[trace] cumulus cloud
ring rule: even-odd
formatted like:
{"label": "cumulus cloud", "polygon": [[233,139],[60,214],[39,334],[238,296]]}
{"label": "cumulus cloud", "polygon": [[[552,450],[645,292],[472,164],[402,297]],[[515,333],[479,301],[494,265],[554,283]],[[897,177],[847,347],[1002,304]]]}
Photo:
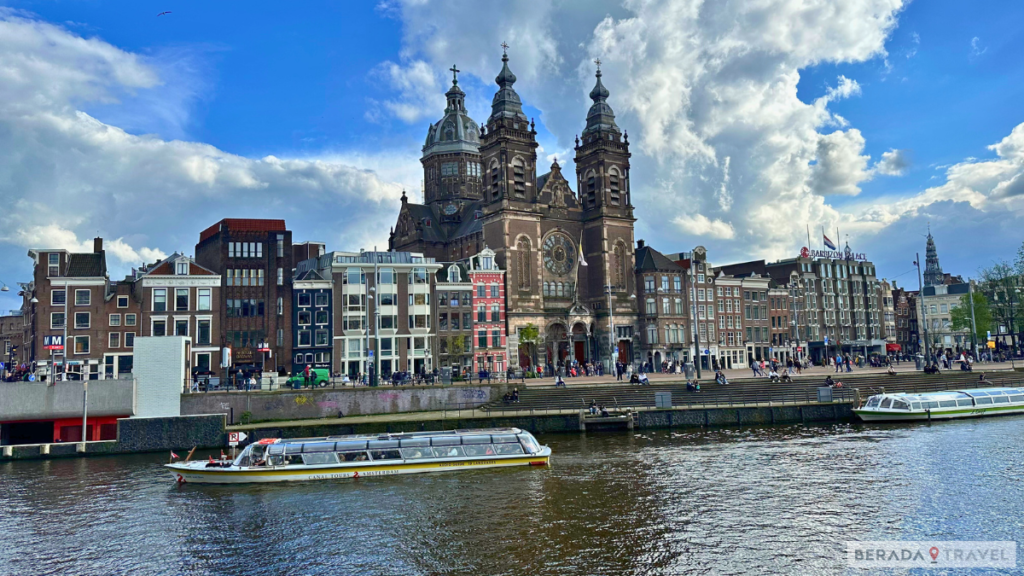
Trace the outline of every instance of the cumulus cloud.
{"label": "cumulus cloud", "polygon": [[731,224],[718,220],[712,220],[705,216],[700,214],[690,214],[674,217],[673,222],[682,231],[687,234],[695,236],[705,236],[717,239],[731,239],[735,237],[735,232]]}
{"label": "cumulus cloud", "polygon": [[813,168],[810,179],[810,188],[816,193],[822,195],[856,195],[860,193],[859,183],[869,178],[867,168],[869,157],[860,154],[864,146],[864,139],[858,129],[852,129],[845,131],[836,131],[830,134],[821,136],[818,140],[816,155],[817,161]]}
{"label": "cumulus cloud", "polygon": [[[192,90],[166,84],[180,80],[160,75],[167,69],[97,38],[86,39],[65,28],[8,11],[0,11],[0,150],[0,205],[5,206],[5,228],[0,234],[0,266],[27,276],[29,264],[24,247],[53,247],[92,251],[92,236],[105,236],[113,275],[136,263],[157,260],[174,251],[192,254],[200,231],[225,216],[290,218],[298,241],[314,236],[336,248],[356,248],[372,243],[386,246],[388,228],[380,223],[393,220],[403,184],[413,189],[420,179],[392,169],[390,179],[373,168],[373,155],[352,155],[344,152],[312,158],[292,158],[272,155],[249,159],[200,142],[133,134],[84,110],[106,107],[101,115],[116,116],[118,110],[159,105],[150,93],[160,91],[181,98],[181,110],[186,110]],[[387,163],[416,166],[415,149],[387,152]],[[182,125],[181,118],[166,123]]]}
{"label": "cumulus cloud", "polygon": [[405,122],[410,123],[433,117],[444,109],[445,101],[443,94],[447,89],[442,87],[436,69],[420,59],[402,65],[389,61],[382,63],[373,71],[372,76],[382,82],[397,95],[393,98],[382,101],[372,101],[374,105],[367,110],[366,115],[369,120],[377,121],[390,114]]}
{"label": "cumulus cloud", "polygon": [[881,158],[874,166],[872,171],[878,174],[896,176],[902,176],[910,165],[909,159],[905,150],[892,149],[882,154]]}

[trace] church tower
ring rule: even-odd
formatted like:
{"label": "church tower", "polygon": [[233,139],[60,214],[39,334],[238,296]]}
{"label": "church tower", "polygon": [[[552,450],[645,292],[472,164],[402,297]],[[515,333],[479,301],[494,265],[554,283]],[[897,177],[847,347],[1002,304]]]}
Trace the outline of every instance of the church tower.
{"label": "church tower", "polygon": [[513,87],[516,77],[508,67],[507,45],[503,45],[502,68],[495,80],[499,87],[492,100],[492,112],[487,121],[485,129],[481,131],[480,148],[483,169],[484,203],[493,208],[497,204],[506,207],[512,202],[533,202],[536,198],[536,131],[523,112],[520,98]]}
{"label": "church tower", "polygon": [[424,171],[425,204],[435,209],[444,219],[454,217],[464,203],[481,199],[481,174],[478,126],[469,116],[465,106],[465,93],[459,88],[457,77],[458,69],[454,66],[450,69],[453,73],[452,88],[446,93],[447,105],[442,119],[429,126],[421,160]]}
{"label": "church tower", "polygon": [[924,286],[935,286],[944,284],[944,275],[940,265],[935,244],[929,228],[927,237],[926,252],[926,268],[923,274]]}

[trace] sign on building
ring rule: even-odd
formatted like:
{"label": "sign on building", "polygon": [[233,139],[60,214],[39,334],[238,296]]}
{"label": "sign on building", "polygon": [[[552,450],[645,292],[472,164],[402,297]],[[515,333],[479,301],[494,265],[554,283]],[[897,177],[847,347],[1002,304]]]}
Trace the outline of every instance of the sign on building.
{"label": "sign on building", "polygon": [[64,337],[61,335],[48,336],[50,335],[44,337],[44,349],[49,350],[64,350]]}

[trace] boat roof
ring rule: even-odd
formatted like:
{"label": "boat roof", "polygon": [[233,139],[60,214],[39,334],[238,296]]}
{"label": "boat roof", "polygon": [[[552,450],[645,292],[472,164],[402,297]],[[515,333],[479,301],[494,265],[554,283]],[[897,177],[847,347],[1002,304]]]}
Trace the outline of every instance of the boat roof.
{"label": "boat roof", "polygon": [[523,432],[520,428],[512,427],[504,428],[464,429],[440,431],[405,432],[372,434],[336,435],[321,437],[289,438],[280,440],[281,443],[298,443],[323,442],[385,440],[396,440],[418,438],[445,437],[467,435],[512,434],[519,434]]}
{"label": "boat roof", "polygon": [[934,401],[964,399],[976,397],[1024,394],[1024,389],[1012,388],[981,388],[979,389],[955,390],[920,393],[904,393],[886,394],[882,396],[898,397],[903,400],[914,401]]}

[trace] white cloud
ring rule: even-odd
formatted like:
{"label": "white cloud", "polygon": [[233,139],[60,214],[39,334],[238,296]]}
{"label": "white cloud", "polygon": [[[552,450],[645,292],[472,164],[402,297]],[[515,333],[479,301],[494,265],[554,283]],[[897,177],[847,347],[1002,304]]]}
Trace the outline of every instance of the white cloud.
{"label": "white cloud", "polygon": [[883,153],[881,159],[876,163],[872,169],[873,173],[895,176],[902,176],[910,165],[909,159],[905,150],[893,149]]}
{"label": "white cloud", "polygon": [[375,106],[367,110],[367,118],[376,121],[384,115],[384,111],[407,123],[411,123],[426,119],[431,119],[445,108],[445,99],[443,95],[447,88],[443,87],[434,68],[422,60],[415,60],[402,65],[388,61],[381,64],[374,70],[372,76],[384,82],[387,87],[396,92],[396,97],[379,102],[374,101]]}
{"label": "white cloud", "polygon": [[735,232],[731,224],[718,220],[712,220],[705,216],[700,214],[688,214],[675,217],[672,221],[682,231],[687,234],[695,236],[705,236],[717,239],[731,239],[735,237]]}
{"label": "white cloud", "polygon": [[240,156],[200,142],[135,135],[82,110],[96,108],[101,116],[126,118],[125,109],[142,118],[148,105],[156,116],[164,102],[147,94],[149,90],[174,94],[181,107],[159,122],[170,127],[186,124],[192,89],[177,86],[182,77],[161,75],[179,64],[154,67],[147,59],[121,50],[97,38],[84,39],[69,30],[3,10],[0,14],[0,147],[0,203],[4,206],[6,227],[0,233],[0,266],[26,276],[30,265],[23,247],[54,247],[91,251],[93,235],[105,236],[112,276],[141,261],[152,262],[175,250],[192,254],[200,231],[223,217],[272,217],[289,219],[297,240],[319,237],[338,249],[387,244],[387,227],[380,224],[394,219],[403,184],[415,191],[419,178],[382,165],[417,166],[415,149],[353,155],[343,152],[319,158],[294,158],[270,155],[257,159]]}
{"label": "white cloud", "polygon": [[979,37],[973,37],[970,43],[971,47],[971,55],[976,57],[981,55],[987,52],[987,47],[983,47],[981,46]]}
{"label": "white cloud", "polygon": [[860,154],[864,146],[864,139],[858,129],[851,129],[846,131],[838,131],[819,137],[816,156],[818,160],[811,173],[810,186],[815,193],[822,195],[857,195],[861,191],[857,184],[870,178],[867,168],[869,157]]}

